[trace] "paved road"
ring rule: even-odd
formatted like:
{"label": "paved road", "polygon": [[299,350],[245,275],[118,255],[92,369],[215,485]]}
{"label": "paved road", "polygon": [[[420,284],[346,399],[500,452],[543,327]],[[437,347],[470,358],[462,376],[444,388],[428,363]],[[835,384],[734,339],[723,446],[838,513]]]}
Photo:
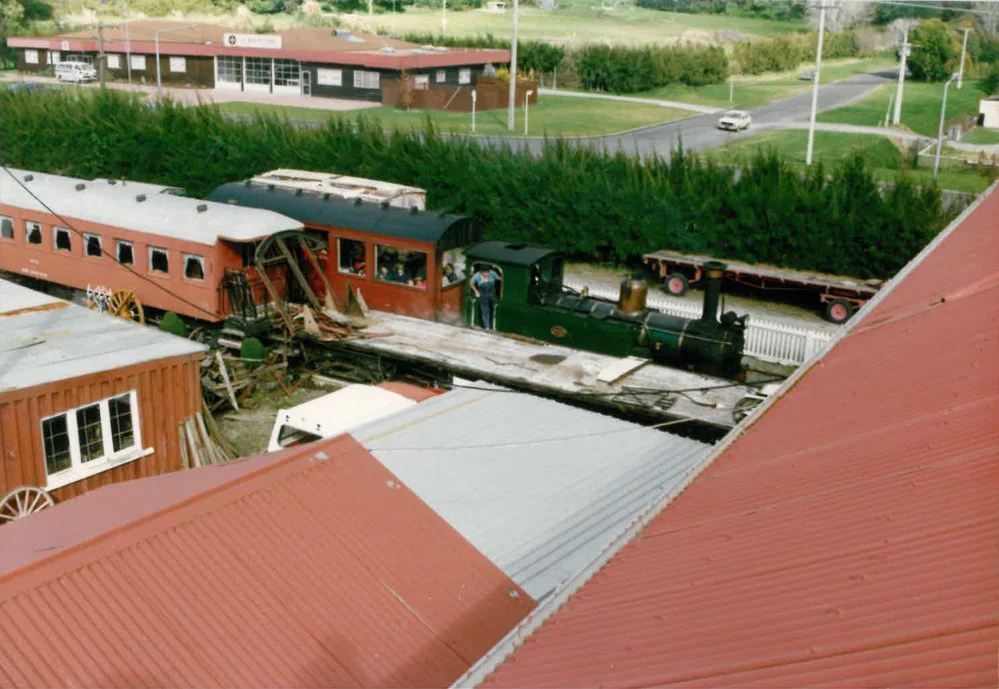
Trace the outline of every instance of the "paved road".
{"label": "paved road", "polygon": [[607,100],[648,104],[700,113],[720,113],[724,110],[714,107],[667,100],[615,95],[602,93],[579,91],[571,91],[541,88],[538,95],[550,95],[577,98]]}

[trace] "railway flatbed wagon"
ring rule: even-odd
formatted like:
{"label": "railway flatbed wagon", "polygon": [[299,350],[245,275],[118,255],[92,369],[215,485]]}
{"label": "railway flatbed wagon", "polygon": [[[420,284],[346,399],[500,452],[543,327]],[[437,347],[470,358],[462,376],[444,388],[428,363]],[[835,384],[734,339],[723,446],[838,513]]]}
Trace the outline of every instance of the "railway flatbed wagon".
{"label": "railway flatbed wagon", "polygon": [[[863,280],[850,277],[779,268],[771,266],[723,259],[726,264],[724,280],[772,293],[809,292],[816,296],[828,320],[835,323],[844,323],[868,300],[878,292],[883,280]],[[644,255],[644,262],[662,279],[665,290],[675,296],[684,296],[692,284],[698,284],[703,280],[705,264],[716,259],[708,256],[687,254],[667,251],[659,251]]]}
{"label": "railway flatbed wagon", "polygon": [[0,170],[0,270],[81,291],[104,294],[110,313],[142,321],[147,307],[214,324],[233,316],[269,325],[268,306],[295,296],[308,282],[310,251],[302,223],[278,214],[162,193],[168,188],[110,180],[88,180],[21,170]]}

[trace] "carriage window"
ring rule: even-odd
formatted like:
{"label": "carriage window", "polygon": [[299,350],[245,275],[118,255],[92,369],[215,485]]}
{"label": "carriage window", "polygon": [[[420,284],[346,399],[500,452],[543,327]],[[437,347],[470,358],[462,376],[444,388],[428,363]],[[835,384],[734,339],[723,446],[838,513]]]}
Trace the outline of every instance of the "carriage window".
{"label": "carriage window", "polygon": [[150,267],[152,272],[168,273],[168,252],[166,249],[150,247]]}
{"label": "carriage window", "polygon": [[90,257],[101,257],[102,253],[102,244],[100,236],[91,234],[84,234],[85,248],[85,254]]}
{"label": "carriage window", "polygon": [[462,284],[465,278],[465,257],[461,248],[449,250],[443,253],[441,264],[441,281],[442,287],[448,287]]}
{"label": "carriage window", "polygon": [[364,242],[350,239],[341,238],[337,240],[338,242],[338,272],[343,273],[354,274],[363,277],[366,275],[366,257],[365,259],[366,248]]}
{"label": "carriage window", "polygon": [[40,224],[36,222],[27,221],[25,222],[26,234],[26,241],[31,244],[42,244],[42,233]]}
{"label": "carriage window", "polygon": [[184,254],[184,274],[185,278],[199,281],[204,279],[204,258],[195,255]]}
{"label": "carriage window", "polygon": [[116,256],[118,263],[123,264],[132,265],[134,262],[133,246],[131,242],[121,240],[117,240],[116,246],[117,252]]}
{"label": "carriage window", "polygon": [[376,264],[378,279],[389,282],[426,289],[427,254],[423,252],[395,249],[393,248],[376,245]]}
{"label": "carriage window", "polygon": [[4,216],[0,216],[0,237],[8,239],[13,239],[14,233],[13,221],[11,218]]}
{"label": "carriage window", "polygon": [[42,421],[42,432],[47,473],[50,475],[68,468],[71,464],[71,457],[69,435],[66,414],[59,415]]}
{"label": "carriage window", "polygon": [[58,250],[67,251],[71,251],[71,242],[70,233],[68,229],[60,227],[54,227],[54,238],[55,248]]}

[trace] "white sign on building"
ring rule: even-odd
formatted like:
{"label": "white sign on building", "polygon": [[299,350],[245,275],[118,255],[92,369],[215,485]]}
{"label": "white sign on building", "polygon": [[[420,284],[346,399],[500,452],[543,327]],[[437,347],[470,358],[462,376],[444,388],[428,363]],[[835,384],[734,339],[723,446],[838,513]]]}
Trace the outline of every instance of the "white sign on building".
{"label": "white sign on building", "polygon": [[266,49],[282,49],[282,37],[278,35],[223,33],[223,45],[227,47],[236,47]]}

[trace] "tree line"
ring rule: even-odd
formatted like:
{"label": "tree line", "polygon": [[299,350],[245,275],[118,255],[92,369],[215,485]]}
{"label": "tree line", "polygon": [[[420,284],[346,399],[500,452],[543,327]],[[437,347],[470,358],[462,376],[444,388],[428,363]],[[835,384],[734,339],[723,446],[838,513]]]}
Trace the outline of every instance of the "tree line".
{"label": "tree line", "polygon": [[[279,167],[339,172],[427,188],[428,207],[475,217],[485,225],[488,237],[551,247],[590,261],[635,262],[644,252],[667,249],[868,278],[885,278],[896,272],[943,227],[949,218],[936,188],[917,188],[905,177],[882,192],[859,154],[833,170],[814,165],[802,176],[773,153],[758,154],[737,170],[685,152],[643,161],[629,154],[579,146],[559,140],[548,142],[540,155],[460,137],[443,136],[429,124],[423,132],[385,132],[377,122],[333,119],[317,128],[297,127],[272,115],[233,120],[214,106],[186,107],[168,100],[154,108],[127,94],[109,91],[86,96],[0,92],[0,149],[4,163],[27,169],[90,178],[123,178],[182,187],[192,196],[204,197],[218,185]],[[72,123],[73,136],[67,136],[61,123]]]}

